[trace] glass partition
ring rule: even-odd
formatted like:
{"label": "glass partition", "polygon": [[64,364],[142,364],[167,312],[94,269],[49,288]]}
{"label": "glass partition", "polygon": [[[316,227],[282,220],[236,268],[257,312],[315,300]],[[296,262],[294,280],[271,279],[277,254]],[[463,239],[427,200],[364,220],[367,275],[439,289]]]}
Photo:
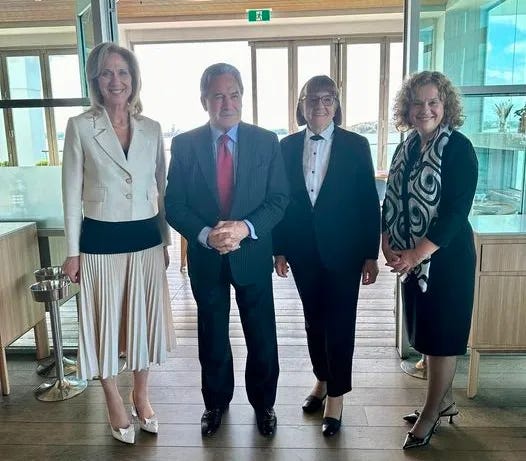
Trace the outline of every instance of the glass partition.
{"label": "glass partition", "polygon": [[63,228],[63,219],[61,185],[61,166],[48,166],[46,167],[16,167],[0,168],[0,183],[4,193],[0,194],[0,221],[36,221],[38,229]]}
{"label": "glass partition", "polygon": [[[525,106],[526,97],[478,96],[464,96],[465,125],[460,129],[471,139],[476,151],[479,163],[479,177],[473,210],[473,214],[511,214],[522,213],[522,198],[524,194],[524,178],[526,143],[526,136],[518,130],[518,118],[513,116],[513,108]],[[502,113],[508,113],[509,123]]]}

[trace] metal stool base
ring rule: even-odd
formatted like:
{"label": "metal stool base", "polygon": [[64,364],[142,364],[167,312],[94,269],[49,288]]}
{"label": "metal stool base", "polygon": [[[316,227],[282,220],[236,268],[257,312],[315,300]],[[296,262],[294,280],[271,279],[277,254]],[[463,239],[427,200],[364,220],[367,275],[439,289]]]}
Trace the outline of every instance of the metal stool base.
{"label": "metal stool base", "polygon": [[[54,357],[43,360],[37,366],[37,374],[41,376],[45,376],[49,378],[53,378],[57,377],[55,365],[55,361]],[[63,356],[63,367],[65,376],[76,374],[77,370],[77,361]]]}
{"label": "metal stool base", "polygon": [[54,383],[42,383],[35,391],[35,396],[39,401],[52,402],[61,401],[73,398],[84,391],[87,386],[87,381],[76,378],[65,378],[61,380],[57,379]]}
{"label": "metal stool base", "polygon": [[427,368],[425,364],[422,359],[416,361],[408,359],[402,361],[400,365],[401,369],[407,374],[415,378],[427,380]]}

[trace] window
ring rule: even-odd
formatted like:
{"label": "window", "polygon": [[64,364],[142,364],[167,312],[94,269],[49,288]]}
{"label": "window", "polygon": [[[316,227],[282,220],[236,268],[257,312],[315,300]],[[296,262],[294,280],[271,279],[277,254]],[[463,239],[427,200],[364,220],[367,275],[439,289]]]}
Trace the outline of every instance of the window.
{"label": "window", "polygon": [[375,170],[377,166],[378,140],[380,81],[380,43],[359,43],[347,45],[346,113],[346,125],[348,129],[364,136],[369,140]]}
{"label": "window", "polygon": [[259,48],[257,52],[257,117],[258,125],[268,129],[277,133],[280,138],[288,134],[289,122],[289,103],[288,48]]}
{"label": "window", "polygon": [[2,126],[11,127],[0,135],[0,161],[2,165],[25,166],[52,165],[61,164],[63,140],[67,118],[81,112],[80,106],[66,107],[73,105],[67,100],[73,98],[81,98],[81,91],[78,59],[75,50],[33,50],[29,52],[21,51],[4,51],[0,53],[0,61],[7,70],[0,77],[6,79],[0,86],[7,89],[2,98]]}
{"label": "window", "polygon": [[[419,54],[418,69],[439,70],[446,74],[462,93],[465,119],[464,125],[460,129],[473,143],[478,158],[479,174],[477,190],[472,210],[472,214],[497,215],[524,213],[526,182],[525,172],[526,166],[525,129],[520,116],[526,108],[526,2],[522,0],[459,0],[455,3],[449,2],[442,11],[423,6],[420,13],[420,38],[429,53]],[[435,35],[427,32],[434,29]]]}
{"label": "window", "polygon": [[282,40],[185,42],[136,44],[133,49],[140,63],[143,84],[141,94],[145,114],[159,121],[164,132],[165,148],[169,150],[172,137],[178,133],[194,128],[207,122],[208,118],[200,103],[199,83],[202,73],[207,66],[219,61],[231,63],[240,70],[244,82],[243,119],[273,131],[281,138],[298,129],[295,116],[298,94],[304,83],[313,76],[323,74],[331,76],[341,87],[341,103],[345,126],[361,133],[369,139],[375,167],[384,171],[389,167],[388,160],[399,140],[399,135],[388,122],[393,96],[398,89],[402,79],[402,46],[399,38],[376,37],[362,43],[355,41],[350,43],[344,38]]}
{"label": "window", "polygon": [[169,150],[172,137],[178,133],[192,129],[207,122],[208,117],[200,102],[200,79],[203,72],[208,66],[218,62],[224,62],[232,64],[240,71],[244,87],[243,104],[243,121],[252,122],[252,97],[250,49],[246,41],[145,44],[136,44],[133,49],[139,61],[142,80],[141,99],[144,106],[144,114],[160,122],[164,134],[165,148]]}

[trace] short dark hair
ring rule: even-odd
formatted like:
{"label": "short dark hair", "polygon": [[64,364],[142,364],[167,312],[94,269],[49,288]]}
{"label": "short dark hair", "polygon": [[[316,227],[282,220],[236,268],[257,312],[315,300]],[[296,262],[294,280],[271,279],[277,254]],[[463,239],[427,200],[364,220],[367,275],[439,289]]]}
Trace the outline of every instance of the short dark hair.
{"label": "short dark hair", "polygon": [[444,114],[442,123],[447,125],[452,128],[457,128],[463,125],[464,119],[462,112],[462,107],[461,98],[457,90],[449,79],[443,73],[436,71],[423,71],[411,75],[406,78],[395,98],[393,118],[395,126],[399,131],[407,131],[413,127],[409,119],[409,115],[410,107],[416,96],[416,91],[423,86],[430,84],[434,85],[438,90],[439,97],[444,105]]}
{"label": "short dark hair", "polygon": [[129,98],[129,112],[133,115],[139,115],[142,111],[142,105],[139,95],[141,87],[141,79],[138,61],[135,56],[131,51],[112,42],[104,42],[97,45],[89,54],[86,65],[86,74],[90,91],[91,110],[98,113],[102,111],[103,107],[103,97],[100,91],[98,79],[103,69],[104,62],[110,53],[117,53],[127,62],[132,80],[132,87],[131,94]]}
{"label": "short dark hair", "polygon": [[244,90],[242,82],[241,75],[238,69],[232,65],[225,63],[216,63],[206,68],[203,73],[200,82],[200,86],[201,100],[204,100],[207,96],[210,85],[212,79],[220,75],[229,74],[233,76],[237,82],[242,95]]}
{"label": "short dark hair", "polygon": [[307,81],[300,91],[296,111],[296,118],[299,126],[306,125],[307,123],[302,110],[302,103],[308,94],[310,94],[325,90],[335,97],[338,105],[333,118],[335,125],[341,125],[342,121],[342,113],[339,98],[339,91],[335,81],[325,75],[319,75],[313,77]]}

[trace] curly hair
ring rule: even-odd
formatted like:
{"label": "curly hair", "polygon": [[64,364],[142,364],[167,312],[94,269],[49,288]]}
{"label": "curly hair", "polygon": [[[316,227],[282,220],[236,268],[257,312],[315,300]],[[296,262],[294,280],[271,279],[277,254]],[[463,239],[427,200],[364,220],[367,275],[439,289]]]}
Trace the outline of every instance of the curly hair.
{"label": "curly hair", "polygon": [[444,105],[444,115],[442,124],[446,124],[452,128],[457,128],[463,125],[464,119],[461,98],[457,90],[449,79],[442,73],[435,71],[424,71],[413,74],[406,78],[395,98],[393,118],[395,126],[399,131],[406,131],[413,128],[409,115],[411,103],[415,100],[417,90],[423,86],[431,84],[437,87],[440,100]]}
{"label": "curly hair", "polygon": [[120,55],[128,65],[130,74],[132,79],[132,87],[131,94],[128,101],[129,105],[128,109],[131,115],[139,115],[142,111],[142,104],[139,95],[141,87],[141,79],[138,62],[134,54],[129,50],[111,42],[104,42],[96,46],[89,54],[86,65],[86,74],[89,86],[91,107],[90,110],[96,113],[101,113],[104,107],[103,98],[99,88],[98,79],[103,69],[105,59],[112,53],[116,53]]}

